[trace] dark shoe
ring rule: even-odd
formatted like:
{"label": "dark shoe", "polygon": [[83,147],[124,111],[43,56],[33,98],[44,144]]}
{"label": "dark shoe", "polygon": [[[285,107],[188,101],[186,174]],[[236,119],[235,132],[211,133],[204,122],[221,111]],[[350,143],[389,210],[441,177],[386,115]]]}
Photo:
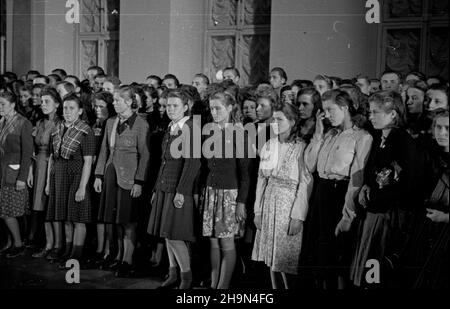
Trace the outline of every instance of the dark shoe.
{"label": "dark shoe", "polygon": [[120,265],[115,273],[115,276],[119,278],[129,278],[133,277],[135,272],[133,266],[129,264],[126,262],[122,262],[122,264]]}
{"label": "dark shoe", "polygon": [[33,258],[45,258],[51,253],[52,249],[49,249],[45,248],[33,254],[32,255]]}
{"label": "dark shoe", "polygon": [[108,266],[113,263],[114,259],[110,254],[102,259],[103,260],[99,262],[98,267],[99,270],[108,270]]}
{"label": "dark shoe", "polygon": [[65,271],[70,270],[70,267],[66,267],[66,262],[69,260],[67,259],[63,261],[60,261],[57,267],[58,270]]}
{"label": "dark shoe", "polygon": [[121,266],[122,262],[118,260],[114,260],[114,261],[106,266],[105,270],[110,271],[115,271],[113,272],[117,271],[120,266]]}
{"label": "dark shoe", "polygon": [[101,260],[102,262],[102,254],[100,253],[94,253],[92,256],[82,261],[85,268],[86,269],[97,269],[99,264]]}
{"label": "dark shoe", "polygon": [[13,246],[11,245],[7,246],[6,246],[0,250],[0,257],[6,257],[6,256],[10,251],[11,250],[13,249]]}
{"label": "dark shoe", "polygon": [[27,249],[31,249],[33,250],[38,248],[39,246],[37,245],[35,240],[33,239],[27,239],[23,241],[23,246]]}
{"label": "dark shoe", "polygon": [[23,246],[19,247],[15,247],[11,249],[10,250],[6,255],[6,258],[8,259],[17,258],[15,257],[23,256],[25,253],[25,247]]}
{"label": "dark shoe", "polygon": [[53,248],[50,252],[46,257],[46,260],[51,261],[55,261],[59,259],[60,258],[60,254],[61,252],[60,248]]}

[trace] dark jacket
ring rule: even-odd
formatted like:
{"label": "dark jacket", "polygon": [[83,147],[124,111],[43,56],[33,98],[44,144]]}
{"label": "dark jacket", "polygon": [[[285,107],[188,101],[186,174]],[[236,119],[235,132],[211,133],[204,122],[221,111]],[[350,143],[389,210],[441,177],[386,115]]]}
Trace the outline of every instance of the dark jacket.
{"label": "dark jacket", "polygon": [[32,134],[32,123],[23,116],[17,113],[14,126],[14,130],[6,136],[6,138],[0,146],[0,186],[7,185],[15,185],[18,180],[26,183],[33,153],[33,146],[34,146]]}
{"label": "dark jacket", "polygon": [[[171,134],[170,125],[165,132],[162,143],[162,149],[161,164],[157,180],[154,189],[156,192],[157,190],[170,193],[179,193],[188,196],[192,196],[193,194],[194,181],[200,168],[200,158],[194,158],[194,149],[193,122],[190,118],[184,125],[183,130],[190,133],[183,138],[181,137],[183,133],[180,129],[175,134]],[[176,159],[171,152],[171,146],[174,141],[176,146],[182,144],[187,154]]]}
{"label": "dark jacket", "polygon": [[[367,211],[375,213],[381,213],[386,212],[395,207],[398,207],[404,210],[413,210],[420,206],[423,201],[422,196],[421,179],[423,179],[424,171],[424,155],[407,131],[402,129],[392,129],[385,142],[384,147],[380,147],[381,143],[381,137],[379,134],[374,137],[373,147],[366,166],[365,175],[366,183],[371,189],[370,196],[370,200]],[[388,174],[385,183],[380,186],[383,170]]]}

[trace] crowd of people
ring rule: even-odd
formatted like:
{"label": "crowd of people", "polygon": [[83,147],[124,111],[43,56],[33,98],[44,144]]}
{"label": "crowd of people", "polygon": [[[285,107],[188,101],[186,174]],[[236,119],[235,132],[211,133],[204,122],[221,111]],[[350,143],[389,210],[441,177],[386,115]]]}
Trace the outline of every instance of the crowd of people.
{"label": "crowd of people", "polygon": [[[199,284],[212,289],[227,289],[236,286],[236,272],[247,273],[257,265],[266,265],[274,289],[311,288],[323,289],[366,288],[448,288],[449,171],[448,166],[449,138],[448,82],[439,77],[427,77],[418,71],[405,75],[387,70],[378,80],[359,75],[348,79],[319,75],[312,80],[293,80],[290,84],[284,69],[278,67],[271,70],[267,81],[242,87],[238,69],[231,67],[223,69],[223,80],[213,83],[203,74],[196,74],[190,84],[182,84],[175,75],[148,76],[144,82],[125,85],[116,77],[106,75],[102,68],[95,66],[87,69],[85,81],[56,68],[47,76],[33,70],[22,76],[6,71],[0,79],[0,257],[12,259],[28,254],[55,264],[55,269],[66,270],[66,260],[77,259],[83,269],[113,271],[116,277],[133,277],[136,273],[136,248],[149,248],[148,268],[169,264],[161,288],[189,289]],[[194,147],[196,136],[206,124],[214,130],[201,137],[201,148],[213,150],[214,155],[208,156]],[[179,157],[173,150],[175,141],[184,149]],[[246,136],[242,141],[233,137],[237,131]],[[250,136],[249,126],[255,126],[255,136]]]}

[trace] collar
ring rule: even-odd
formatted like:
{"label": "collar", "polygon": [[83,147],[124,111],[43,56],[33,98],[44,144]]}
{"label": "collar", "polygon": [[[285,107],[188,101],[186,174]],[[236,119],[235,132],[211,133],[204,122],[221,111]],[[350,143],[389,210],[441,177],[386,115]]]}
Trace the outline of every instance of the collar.
{"label": "collar", "polygon": [[11,115],[5,116],[1,119],[5,119],[3,120],[7,123],[12,121],[15,117],[17,113],[18,112],[14,111],[10,114]]}
{"label": "collar", "polygon": [[80,118],[76,121],[74,122],[69,126],[68,125],[67,127],[65,122],[61,124],[64,126],[63,127],[67,128],[68,129],[75,127],[82,121]]}
{"label": "collar", "polygon": [[186,116],[184,117],[178,121],[174,123],[175,122],[171,122],[169,126],[170,127],[170,131],[173,132],[178,128],[178,129],[182,129],[184,125],[189,119],[190,117],[188,116]]}
{"label": "collar", "polygon": [[[131,116],[121,123],[119,121],[120,125],[128,124],[128,125],[131,131],[131,129],[132,129],[135,122],[137,118],[137,113],[133,113]],[[119,115],[118,118],[119,116],[119,120],[121,119]]]}

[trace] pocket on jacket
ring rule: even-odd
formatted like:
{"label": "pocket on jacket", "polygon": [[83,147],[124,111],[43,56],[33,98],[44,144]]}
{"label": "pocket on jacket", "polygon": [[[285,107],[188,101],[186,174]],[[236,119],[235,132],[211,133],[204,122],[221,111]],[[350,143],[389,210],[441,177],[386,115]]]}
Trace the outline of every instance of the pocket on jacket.
{"label": "pocket on jacket", "polygon": [[116,140],[116,143],[118,147],[131,148],[133,148],[137,146],[136,138],[135,136],[131,134],[127,134],[118,140]]}

